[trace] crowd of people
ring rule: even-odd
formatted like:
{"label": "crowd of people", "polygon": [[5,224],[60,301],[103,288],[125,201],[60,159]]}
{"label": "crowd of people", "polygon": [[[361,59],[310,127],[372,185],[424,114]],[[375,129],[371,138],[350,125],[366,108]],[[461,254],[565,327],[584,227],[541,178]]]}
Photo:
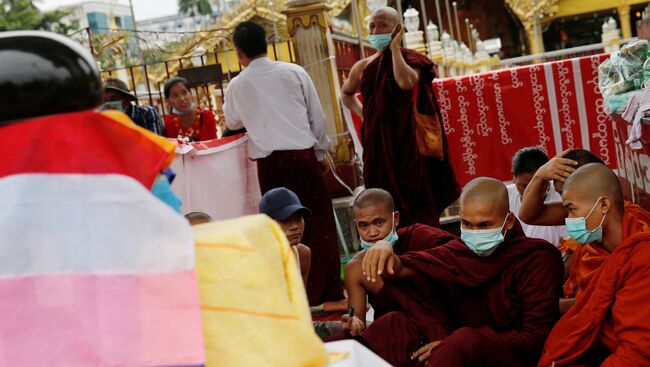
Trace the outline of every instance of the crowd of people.
{"label": "crowd of people", "polygon": [[[378,52],[354,65],[342,89],[344,104],[363,118],[362,136],[365,189],[356,194],[351,208],[362,249],[345,267],[342,284],[337,232],[331,198],[324,177],[330,142],[326,133],[326,120],[313,82],[301,66],[269,60],[264,28],[254,22],[243,22],[234,29],[233,40],[243,71],[230,82],[224,100],[225,123],[231,131],[247,130],[249,159],[256,161],[262,197],[258,211],[274,220],[285,235],[312,310],[314,331],[325,341],[352,337],[395,366],[650,366],[650,213],[625,200],[617,175],[594,153],[581,149],[568,150],[551,159],[538,147],[522,147],[512,158],[512,185],[487,177],[477,177],[460,189],[450,164],[438,107],[430,89],[435,69],[431,60],[414,51],[401,48],[402,27],[396,10],[386,7],[375,10],[369,18],[370,41]],[[76,145],[63,122],[81,115],[84,122],[102,121],[103,146],[134,140],[132,123],[163,137],[195,141],[217,139],[217,124],[213,112],[194,103],[187,79],[173,77],[164,85],[164,94],[170,110],[163,122],[154,108],[133,103],[137,99],[124,82],[113,77],[101,82],[95,65],[80,69],[73,63],[90,58],[65,42],[54,39],[62,50],[55,61],[72,71],[67,81],[54,70],[20,68],[15,51],[36,52],[33,44],[52,37],[33,32],[27,35],[0,34],[0,62],[4,65],[0,72],[0,95],[8,101],[1,108],[0,131],[18,135],[17,126],[43,125],[44,117],[58,122],[48,131],[62,132],[51,137],[64,150]],[[149,143],[146,148],[129,147],[141,159],[135,164],[114,149],[102,155],[73,158],[87,174],[114,173],[131,176],[179,213],[181,205],[170,186],[174,174],[166,170],[173,155],[173,145],[168,140],[143,134],[136,138]],[[439,228],[440,212],[458,199],[460,211],[460,237]],[[42,172],[7,164],[0,171],[0,199],[17,193],[2,186],[12,174]],[[195,212],[185,215],[191,226],[203,226],[214,220],[208,214]],[[2,242],[2,253],[10,256],[22,238]],[[48,90],[55,87],[75,91],[66,102]],[[3,215],[7,223],[0,223],[0,235],[10,232],[11,215]],[[67,173],[69,168],[52,163],[47,169],[54,173]],[[431,139],[418,139],[423,124],[433,134]],[[20,157],[21,165],[35,157]],[[112,200],[127,208],[131,203]],[[360,90],[363,104],[354,95]],[[27,36],[30,42],[15,42]]]}

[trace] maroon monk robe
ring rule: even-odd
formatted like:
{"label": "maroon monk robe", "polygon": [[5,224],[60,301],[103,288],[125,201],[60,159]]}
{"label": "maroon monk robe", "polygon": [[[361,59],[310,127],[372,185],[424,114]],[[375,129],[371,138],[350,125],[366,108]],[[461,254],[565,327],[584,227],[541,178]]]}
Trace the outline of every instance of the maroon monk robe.
{"label": "maroon monk robe", "polygon": [[[457,238],[454,235],[426,225],[416,224],[411,226],[397,229],[398,239],[393,248],[394,253],[399,256],[411,251],[424,251],[443,244]],[[422,290],[412,296],[400,298],[396,303],[389,290],[385,295],[382,289],[376,294],[368,293],[368,299],[374,310],[374,318],[377,319],[388,312],[403,309],[407,309],[412,310],[418,307],[424,300]],[[425,279],[407,279],[409,280],[393,281],[391,283],[392,287],[398,288],[411,286],[414,282],[423,284],[417,284],[417,288],[427,290]]]}
{"label": "maroon monk robe", "polygon": [[328,301],[337,301],[344,298],[342,283],[340,277],[340,258],[334,213],[330,194],[323,177],[323,167],[317,160],[313,149],[293,151],[275,151],[270,156],[257,160],[258,172],[258,177],[262,194],[274,188],[285,187],[294,192],[299,198],[304,206],[310,209],[313,214],[305,219],[305,229],[302,242],[311,249],[311,266],[306,289],[310,305],[316,306]]}
{"label": "maroon monk robe", "polygon": [[[361,128],[361,135],[363,147],[364,179],[367,188],[382,188],[391,193],[401,214],[399,226],[403,227],[416,223],[439,226],[439,213],[458,198],[460,190],[448,159],[447,145],[443,129],[444,160],[421,156],[416,145],[412,90],[403,91],[395,81],[390,50],[386,50],[382,54],[367,65],[363,73],[360,89],[363,99],[363,124]],[[407,64],[420,70],[418,102],[418,111],[423,114],[438,114],[438,120],[442,122],[435,99],[431,100],[426,97],[425,90],[431,92],[434,75],[432,62],[422,54],[412,50],[402,49],[402,54]]]}
{"label": "maroon monk robe", "polygon": [[[388,281],[382,290],[384,297],[392,296],[399,311],[391,312],[374,322],[362,335],[361,340],[394,366],[410,366],[410,354],[416,351],[421,343],[442,340],[432,351],[427,366],[534,366],[541,352],[545,339],[558,318],[563,266],[560,254],[555,247],[543,240],[526,238],[518,222],[507,234],[506,239],[489,257],[480,257],[467,248],[463,242],[456,239],[426,251],[411,252],[400,257],[404,265],[421,273],[410,286],[397,288]],[[422,292],[429,301],[425,304],[418,303],[416,309],[404,298],[418,297]],[[440,230],[442,241],[447,241],[448,234]],[[419,288],[422,279],[426,280],[427,288]]]}

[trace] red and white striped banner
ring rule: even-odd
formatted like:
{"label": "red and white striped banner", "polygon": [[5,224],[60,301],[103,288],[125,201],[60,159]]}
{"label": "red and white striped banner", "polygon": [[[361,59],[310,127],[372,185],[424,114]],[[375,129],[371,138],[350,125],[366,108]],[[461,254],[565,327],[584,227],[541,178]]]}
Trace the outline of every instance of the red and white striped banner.
{"label": "red and white striped banner", "polygon": [[440,108],[449,145],[449,154],[459,182],[463,185],[473,178],[480,176],[490,176],[506,181],[511,179],[511,160],[516,151],[525,146],[537,146],[546,151],[551,157],[566,149],[582,148],[590,150],[597,154],[612,168],[617,168],[612,133],[612,119],[603,109],[603,99],[598,89],[598,65],[608,57],[606,54],[496,71],[454,78],[435,80],[433,84]]}

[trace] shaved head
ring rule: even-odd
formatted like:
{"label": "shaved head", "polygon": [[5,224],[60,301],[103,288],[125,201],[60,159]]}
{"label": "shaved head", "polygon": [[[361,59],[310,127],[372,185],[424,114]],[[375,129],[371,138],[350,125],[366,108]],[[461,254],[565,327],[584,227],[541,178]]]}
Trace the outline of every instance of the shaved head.
{"label": "shaved head", "polygon": [[490,203],[494,210],[504,215],[508,213],[509,209],[509,203],[507,190],[505,185],[500,181],[492,178],[480,177],[469,182],[464,188],[461,194],[460,201],[461,207],[464,203],[471,202],[475,203],[477,202]]}
{"label": "shaved head", "polygon": [[391,194],[385,190],[377,188],[373,188],[362,191],[355,199],[353,205],[353,209],[364,209],[373,206],[381,205],[390,211],[394,211],[394,202],[393,198]]}
{"label": "shaved head", "polygon": [[623,195],[619,180],[615,173],[605,165],[598,163],[589,163],[577,169],[574,173],[570,175],[564,185],[563,194],[563,199],[580,200],[595,203],[599,197],[607,196],[612,203],[612,207],[615,213],[622,217],[624,209]]}
{"label": "shaved head", "polygon": [[394,8],[388,7],[381,7],[374,10],[366,19],[367,26],[370,34],[386,34],[392,32],[396,25],[400,23],[400,19],[399,14]]}
{"label": "shaved head", "polygon": [[489,229],[504,227],[508,229],[512,228],[515,222],[514,216],[510,215],[508,195],[505,185],[500,181],[492,178],[480,177],[469,182],[463,189],[460,198],[460,216],[462,229],[478,230]]}
{"label": "shaved head", "polygon": [[391,7],[385,6],[376,9],[370,14],[369,19],[372,19],[378,16],[386,16],[393,20],[395,24],[399,23],[400,17],[399,19],[399,14],[396,9],[395,9]]}

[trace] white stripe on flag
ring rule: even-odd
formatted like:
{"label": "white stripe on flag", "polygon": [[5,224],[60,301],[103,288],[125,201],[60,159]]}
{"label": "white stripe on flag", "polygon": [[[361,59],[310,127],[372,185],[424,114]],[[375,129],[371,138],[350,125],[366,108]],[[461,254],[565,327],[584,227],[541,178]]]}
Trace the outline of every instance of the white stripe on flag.
{"label": "white stripe on flag", "polygon": [[118,274],[172,272],[192,269],[194,262],[193,234],[187,221],[131,177],[114,174],[105,175],[82,174],[21,174],[0,179],[0,264],[0,276],[16,276],[64,273]]}
{"label": "white stripe on flag", "polygon": [[586,150],[590,150],[590,145],[588,125],[588,121],[585,103],[585,99],[580,64],[580,60],[576,58],[572,60],[574,80],[579,117],[582,144],[582,148]]}
{"label": "white stripe on flag", "polygon": [[548,99],[554,138],[555,142],[556,154],[562,153],[563,148],[560,124],[559,120],[559,116],[557,104],[556,93],[553,75],[553,69],[551,63],[544,63],[544,69],[547,88],[547,93]]}

